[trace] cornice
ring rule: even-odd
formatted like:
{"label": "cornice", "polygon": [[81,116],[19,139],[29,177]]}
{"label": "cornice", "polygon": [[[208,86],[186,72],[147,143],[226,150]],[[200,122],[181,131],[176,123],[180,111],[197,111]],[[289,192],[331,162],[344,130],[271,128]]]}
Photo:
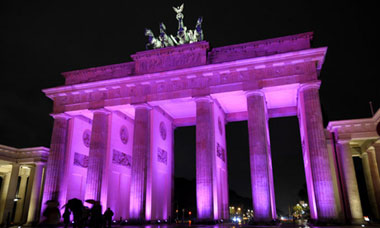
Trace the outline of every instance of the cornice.
{"label": "cornice", "polygon": [[204,65],[182,69],[167,71],[156,73],[151,73],[139,75],[133,75],[126,77],[116,78],[79,84],[62,86],[45,89],[42,90],[48,97],[53,98],[57,96],[65,96],[69,93],[76,93],[79,91],[88,92],[94,90],[106,90],[111,87],[120,86],[120,84],[126,84],[135,85],[141,83],[150,83],[147,81],[156,81],[169,79],[185,75],[199,75],[204,76],[222,73],[230,71],[234,69],[239,72],[242,71],[246,71],[250,67],[257,69],[267,68],[285,65],[310,62],[317,62],[317,68],[323,64],[324,58],[327,51],[327,47],[321,47],[319,48],[312,48],[304,50],[259,57],[239,60],[228,62]]}

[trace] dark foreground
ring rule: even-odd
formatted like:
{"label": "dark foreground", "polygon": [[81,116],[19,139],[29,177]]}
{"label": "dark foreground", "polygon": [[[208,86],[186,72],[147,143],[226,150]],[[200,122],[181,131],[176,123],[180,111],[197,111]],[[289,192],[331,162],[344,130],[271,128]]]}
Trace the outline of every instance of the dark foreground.
{"label": "dark foreground", "polygon": [[[123,226],[117,225],[113,225],[112,228],[124,227],[129,228],[163,228],[188,228],[190,227],[197,228],[248,228],[252,227],[253,228],[261,228],[259,227],[267,228],[327,228],[325,227],[334,228],[379,228],[380,226],[379,224],[368,224],[363,226],[357,225],[332,226],[321,226],[303,225],[285,224],[281,224],[273,226],[258,226],[250,225],[228,224],[206,225],[193,224],[189,225],[190,224],[162,224],[158,225],[129,225]],[[14,226],[15,228],[20,226]],[[61,225],[60,228],[62,227]]]}

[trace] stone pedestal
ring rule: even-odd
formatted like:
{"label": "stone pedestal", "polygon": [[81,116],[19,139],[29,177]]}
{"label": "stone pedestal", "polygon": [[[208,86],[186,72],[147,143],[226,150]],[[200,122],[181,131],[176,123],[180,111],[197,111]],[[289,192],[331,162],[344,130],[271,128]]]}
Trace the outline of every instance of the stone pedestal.
{"label": "stone pedestal", "polygon": [[248,121],[250,156],[251,180],[252,187],[253,207],[255,214],[254,221],[263,222],[267,222],[273,220],[272,211],[276,208],[272,208],[274,199],[272,199],[274,195],[271,189],[272,182],[271,166],[268,126],[267,109],[264,94],[261,92],[251,92],[247,94]]}
{"label": "stone pedestal", "polygon": [[46,171],[46,179],[44,188],[44,192],[42,206],[42,210],[44,209],[48,200],[55,200],[59,202],[61,206],[65,203],[60,201],[61,193],[61,185],[63,177],[62,173],[64,173],[64,168],[67,139],[68,126],[68,122],[69,116],[64,114],[54,115],[54,123],[49,157],[48,159]]}
{"label": "stone pedestal", "polygon": [[131,181],[130,200],[130,219],[141,222],[145,221],[145,207],[146,191],[147,169],[147,164],[150,159],[150,114],[151,108],[147,105],[137,105],[135,108],[135,113],[134,136],[133,142],[132,161]]}
{"label": "stone pedestal", "polygon": [[367,152],[362,152],[361,158],[362,158],[363,171],[364,173],[367,190],[368,194],[369,202],[371,209],[372,214],[375,218],[376,219],[380,219],[378,207],[379,207],[376,201],[376,198],[374,186],[372,176],[370,164],[369,157]]}
{"label": "stone pedestal", "polygon": [[363,222],[363,215],[358,187],[355,170],[352,157],[352,154],[350,150],[349,140],[339,140],[337,145],[338,153],[337,152],[340,171],[344,198],[344,202],[346,210],[347,220],[353,223],[358,224]]}
{"label": "stone pedestal", "polygon": [[196,187],[197,209],[197,219],[205,221],[214,219],[213,212],[213,163],[212,161],[214,148],[213,113],[213,104],[210,98],[205,97],[196,99]]}
{"label": "stone pedestal", "polygon": [[32,173],[32,187],[30,195],[30,200],[28,213],[27,220],[27,224],[32,224],[33,222],[37,222],[39,219],[39,213],[36,212],[40,210],[40,205],[41,199],[40,194],[42,186],[43,179],[43,175],[44,165],[46,164],[40,163],[36,163],[36,166],[33,168]]}
{"label": "stone pedestal", "polygon": [[86,184],[85,199],[92,199],[100,202],[101,198],[102,180],[108,146],[109,132],[109,112],[105,110],[97,110],[94,111],[90,145]]}
{"label": "stone pedestal", "polygon": [[325,137],[318,91],[319,87],[319,82],[314,83],[305,84],[300,87],[298,93],[298,112],[300,120],[301,136],[304,153],[304,161],[307,157],[310,159],[305,161],[305,167],[308,183],[308,192],[311,208],[311,214],[320,222],[327,222],[334,221],[338,219],[334,194],[334,189],[332,176],[332,172],[330,167],[327,146]]}

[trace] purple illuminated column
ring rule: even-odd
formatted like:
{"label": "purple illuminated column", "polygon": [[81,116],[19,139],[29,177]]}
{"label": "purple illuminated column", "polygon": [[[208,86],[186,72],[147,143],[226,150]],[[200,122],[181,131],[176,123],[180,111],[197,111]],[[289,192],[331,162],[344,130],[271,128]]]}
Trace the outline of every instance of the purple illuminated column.
{"label": "purple illuminated column", "polygon": [[147,104],[143,105],[136,105],[135,108],[134,138],[133,144],[132,159],[131,181],[130,198],[130,219],[134,220],[143,221],[145,218],[145,203],[146,191],[147,169],[147,164],[149,160],[150,148],[150,113],[151,108]]}
{"label": "purple illuminated column", "polygon": [[[335,204],[334,188],[332,176],[332,173],[329,162],[329,156],[325,137],[318,91],[319,90],[320,82],[303,84],[298,91],[298,110],[300,121],[301,133],[304,149],[304,159],[309,157],[309,161],[305,161],[305,170],[308,165],[310,168],[310,175],[306,177],[312,185],[313,189],[312,193],[309,192],[309,201],[315,201],[315,205],[316,213],[315,218],[322,222],[332,221],[338,220],[338,215]],[[316,199],[310,199],[313,195]],[[305,153],[308,155],[305,158]]]}
{"label": "purple illuminated column", "polygon": [[272,207],[271,176],[272,170],[268,170],[271,166],[269,158],[270,154],[268,132],[268,124],[266,103],[264,93],[260,91],[247,92],[248,125],[249,135],[250,157],[251,179],[253,203],[253,208],[255,215],[255,220],[261,222],[272,221]]}
{"label": "purple illuminated column", "polygon": [[[58,114],[53,116],[54,118],[54,123],[49,156],[48,159],[46,169],[46,179],[45,181],[43,199],[41,209],[44,210],[45,202],[49,200],[54,200],[59,201],[62,197],[62,192],[65,192],[62,185],[64,169],[65,165],[65,156],[67,143],[67,139],[68,125],[69,116],[65,114]],[[65,203],[63,202],[59,202],[61,206]]]}
{"label": "purple illuminated column", "polygon": [[92,199],[97,201],[101,201],[101,196],[102,178],[104,170],[109,138],[109,111],[102,109],[93,111],[93,120],[90,145],[88,166],[86,184],[85,199]]}
{"label": "purple illuminated column", "polygon": [[345,200],[345,205],[347,213],[348,219],[350,219],[352,223],[363,223],[363,216],[361,204],[356,176],[355,170],[353,162],[351,150],[350,151],[349,139],[345,140],[338,140],[337,149],[338,160],[340,168],[340,176],[341,174],[343,192]]}
{"label": "purple illuminated column", "polygon": [[211,99],[207,97],[196,98],[196,186],[197,208],[197,218],[200,220],[214,220],[213,211],[213,160],[214,137],[213,116],[213,103]]}

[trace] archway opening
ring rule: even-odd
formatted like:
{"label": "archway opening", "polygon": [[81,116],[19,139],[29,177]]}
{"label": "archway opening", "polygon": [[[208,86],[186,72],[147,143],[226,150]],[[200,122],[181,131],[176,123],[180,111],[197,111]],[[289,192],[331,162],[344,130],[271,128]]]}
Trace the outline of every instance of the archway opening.
{"label": "archway opening", "polygon": [[303,158],[298,119],[296,116],[291,117],[273,118],[269,120],[269,126],[271,149],[273,173],[276,207],[278,219],[289,217],[292,218],[293,211],[293,207],[300,203],[301,200],[308,205],[308,198],[307,194],[306,181]]}
{"label": "archway opening", "polygon": [[[247,121],[240,121],[238,122],[229,122],[226,126],[227,161],[228,171],[229,199],[230,213],[230,217],[237,213],[244,214],[249,210],[252,211],[252,193],[251,189],[249,148],[248,127]],[[236,209],[240,208],[240,210]]]}
{"label": "archway opening", "polygon": [[195,126],[190,126],[186,127],[177,127],[174,132],[174,179],[174,194],[172,216],[176,219],[182,220],[182,219],[186,220],[189,218],[194,218],[196,215],[196,160],[196,130]]}

